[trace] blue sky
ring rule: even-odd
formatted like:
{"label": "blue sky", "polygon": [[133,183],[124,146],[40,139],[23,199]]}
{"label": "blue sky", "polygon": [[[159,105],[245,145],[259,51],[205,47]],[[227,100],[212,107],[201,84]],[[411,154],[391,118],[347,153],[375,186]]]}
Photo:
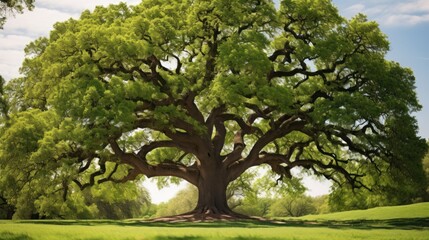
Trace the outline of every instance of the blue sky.
{"label": "blue sky", "polygon": [[[339,8],[341,15],[349,18],[359,12],[366,14],[372,20],[379,22],[381,28],[387,35],[391,43],[391,49],[386,58],[399,62],[402,66],[410,67],[414,71],[416,79],[416,90],[423,110],[415,114],[419,123],[420,135],[429,140],[429,0],[333,0],[334,4]],[[24,58],[23,50],[26,44],[41,36],[47,36],[54,22],[63,21],[71,17],[77,18],[84,9],[92,9],[97,5],[104,5],[121,2],[117,0],[36,0],[36,7],[34,11],[10,17],[3,30],[0,30],[0,74],[7,80],[18,76],[18,70]],[[161,192],[156,189],[155,184],[147,183],[146,187],[151,191],[154,202],[159,202],[171,198],[182,186],[165,189]],[[329,190],[329,186],[326,182],[321,184],[313,179],[305,179],[312,195],[319,195],[325,193]],[[141,0],[128,0],[128,4],[135,4]]]}

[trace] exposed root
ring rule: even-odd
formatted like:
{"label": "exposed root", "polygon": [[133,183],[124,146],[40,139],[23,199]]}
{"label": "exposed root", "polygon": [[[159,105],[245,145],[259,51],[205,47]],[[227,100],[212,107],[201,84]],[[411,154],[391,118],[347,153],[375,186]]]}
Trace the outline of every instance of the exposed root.
{"label": "exposed root", "polygon": [[204,222],[225,221],[233,221],[248,220],[265,221],[269,221],[262,218],[257,217],[253,217],[237,213],[230,210],[224,211],[213,211],[213,209],[202,211],[194,210],[190,212],[174,216],[162,217],[150,220],[150,222],[167,222],[171,223],[180,222]]}

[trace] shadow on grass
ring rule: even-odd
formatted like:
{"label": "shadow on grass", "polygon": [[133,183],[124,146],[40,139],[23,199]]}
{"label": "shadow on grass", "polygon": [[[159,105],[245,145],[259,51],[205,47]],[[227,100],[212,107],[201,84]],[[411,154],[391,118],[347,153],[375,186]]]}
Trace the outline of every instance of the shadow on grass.
{"label": "shadow on grass", "polygon": [[[429,229],[429,218],[405,218],[403,219],[373,220],[353,220],[347,221],[325,220],[312,221],[300,220],[259,221],[226,221],[204,222],[197,223],[181,222],[176,223],[160,222],[153,222],[138,220],[125,220],[121,221],[115,220],[38,220],[18,221],[21,223],[59,225],[75,225],[86,226],[109,225],[124,226],[147,227],[186,228],[266,228],[289,227],[303,227],[307,228],[324,227],[339,229],[399,229],[410,230]],[[198,237],[192,238],[182,238],[185,239],[199,239]],[[164,238],[167,239],[181,239],[179,238]]]}
{"label": "shadow on grass", "polygon": [[[168,236],[157,236],[159,237],[155,237],[154,240],[203,240],[207,239],[205,237],[193,236],[184,236],[180,237]],[[243,236],[239,236],[237,237],[228,238],[224,238],[222,239],[229,240],[267,240],[267,238],[261,237]],[[270,238],[270,240],[275,240],[278,238],[274,239]]]}
{"label": "shadow on grass", "polygon": [[20,220],[19,223],[39,224],[58,225],[72,225],[89,226],[106,225],[129,226],[154,227],[163,227],[186,228],[190,227],[195,228],[260,228],[269,227],[286,226],[282,223],[280,224],[267,221],[225,221],[203,222],[177,222],[173,223],[167,222],[153,222],[141,220]]}
{"label": "shadow on grass", "polygon": [[0,232],[0,240],[30,240],[34,239],[28,236],[29,235],[21,234],[16,234],[8,232]]}
{"label": "shadow on grass", "polygon": [[175,236],[158,236],[153,239],[155,240],[204,240],[204,238],[203,237],[193,236],[173,237]]}
{"label": "shadow on grass", "polygon": [[400,219],[376,220],[364,220],[342,221],[325,221],[322,223],[329,224],[334,226],[338,225],[339,226],[345,225],[344,226],[357,229],[397,229],[410,230],[429,229],[429,218],[404,218]]}

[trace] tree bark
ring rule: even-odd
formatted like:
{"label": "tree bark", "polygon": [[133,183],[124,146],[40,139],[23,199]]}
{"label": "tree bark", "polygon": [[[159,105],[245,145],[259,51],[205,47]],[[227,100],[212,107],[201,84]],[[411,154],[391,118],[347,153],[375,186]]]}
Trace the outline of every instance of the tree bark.
{"label": "tree bark", "polygon": [[200,161],[201,165],[199,167],[199,176],[197,182],[195,184],[198,190],[198,200],[195,209],[187,213],[176,216],[158,218],[152,221],[164,221],[168,222],[185,221],[201,221],[224,220],[247,219],[251,219],[251,217],[237,213],[231,210],[227,202],[227,188],[230,181],[227,170],[222,165],[221,161],[217,161],[214,159],[204,161]]}
{"label": "tree bark", "polygon": [[220,169],[211,169],[206,171],[201,171],[201,176],[199,179],[197,187],[199,192],[197,205],[194,211],[198,214],[209,215],[228,214],[232,213],[227,203],[226,190],[228,185],[226,173]]}

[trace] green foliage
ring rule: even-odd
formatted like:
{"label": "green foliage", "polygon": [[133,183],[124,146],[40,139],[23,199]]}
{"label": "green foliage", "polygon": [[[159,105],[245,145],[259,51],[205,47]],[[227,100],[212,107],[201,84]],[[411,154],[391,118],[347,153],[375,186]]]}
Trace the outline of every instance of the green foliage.
{"label": "green foliage", "polygon": [[0,75],[0,123],[4,121],[3,119],[7,118],[8,117],[8,113],[9,111],[8,106],[5,95],[5,82],[4,78]]}
{"label": "green foliage", "polygon": [[[412,71],[384,58],[389,46],[386,35],[381,32],[377,24],[360,14],[348,20],[341,17],[330,0],[282,0],[277,10],[273,1],[144,0],[133,8],[122,3],[83,12],[80,18],[55,24],[49,36],[40,38],[25,48],[27,56],[21,69],[23,77],[11,81],[1,92],[2,116],[0,144],[1,184],[11,189],[7,197],[18,209],[49,208],[49,201],[40,198],[56,192],[52,205],[57,209],[64,205],[59,201],[73,195],[67,208],[85,203],[85,196],[72,194],[91,185],[139,180],[142,176],[159,177],[161,185],[184,179],[199,188],[200,196],[211,189],[207,184],[218,184],[223,189],[236,179],[242,184],[232,183],[228,193],[231,203],[249,205],[270,196],[259,193],[249,194],[248,189],[256,189],[247,180],[246,169],[265,164],[277,175],[281,194],[293,197],[304,192],[296,174],[291,174],[292,169],[330,179],[339,186],[347,183],[356,188],[381,184],[379,189],[389,201],[397,203],[409,202],[425,188],[421,160],[427,149],[425,141],[417,137],[417,124],[412,113],[421,109],[416,96]],[[69,211],[85,216],[94,211],[94,206],[89,205],[87,210]],[[400,198],[391,197],[399,190]],[[115,217],[123,216],[115,210]]]}
{"label": "green foliage", "polygon": [[276,200],[270,207],[270,216],[277,217],[298,217],[302,216],[316,213],[317,210],[313,204],[313,201],[311,197],[303,195],[299,196],[285,196],[281,198]]}
{"label": "green foliage", "polygon": [[234,210],[240,213],[252,216],[269,217],[283,217],[290,216],[295,217],[315,213],[317,210],[313,198],[305,195],[306,188],[301,183],[301,179],[297,177],[276,182],[273,174],[267,173],[261,176],[253,175],[248,175],[246,181],[249,185],[248,188],[241,197],[240,202]]}
{"label": "green foliage", "polygon": [[[66,184],[69,179],[78,173],[69,167],[76,160],[72,155],[67,159],[61,156],[70,150],[70,146],[66,142],[55,140],[65,132],[57,128],[51,128],[55,126],[59,127],[57,115],[51,111],[42,111],[34,109],[12,115],[7,125],[2,128],[1,140],[4,144],[0,145],[0,159],[1,171],[0,184],[2,190],[1,194],[16,210],[14,217],[18,219],[29,218],[35,213],[45,217],[54,218],[60,217],[67,218],[125,218],[142,216],[150,204],[148,194],[134,183],[130,183],[119,185],[113,185],[98,186],[90,191],[81,192],[76,186]],[[62,169],[55,173],[55,169]],[[59,157],[63,161],[58,161]]]}
{"label": "green foliage", "polygon": [[[423,159],[423,163],[422,161],[424,171],[425,173],[427,185],[426,191],[426,195],[425,200],[428,201],[429,199],[429,149],[428,151]],[[427,143],[429,147],[429,142],[427,142]]]}
{"label": "green foliage", "polygon": [[[415,160],[413,165],[404,164],[404,161],[396,162],[392,165],[379,165],[378,173],[368,174],[363,179],[368,182],[365,184],[373,187],[370,189],[353,189],[336,185],[333,185],[331,193],[329,197],[329,205],[332,212],[372,208],[382,206],[387,206],[408,204],[421,201],[426,198],[427,181],[423,170],[424,160],[421,156],[425,148],[419,149],[403,149],[402,146],[397,146],[396,157],[400,158],[405,155],[406,159],[411,160]],[[369,169],[363,172],[370,172]],[[380,174],[383,172],[389,174]],[[396,131],[400,131],[399,127]],[[405,132],[404,134],[400,136],[405,136]],[[415,146],[419,146],[417,143]]]}
{"label": "green foliage", "polygon": [[273,199],[265,197],[247,196],[242,200],[240,205],[234,208],[233,210],[239,213],[244,214],[249,216],[253,216],[266,217],[270,214],[269,210],[272,205],[274,201]]}
{"label": "green foliage", "polygon": [[151,206],[149,193],[142,186],[138,186],[134,183],[128,182],[130,183],[119,184],[107,183],[88,189],[91,193],[84,194],[86,202],[95,204],[97,206],[98,212],[92,215],[91,218],[106,219],[119,219],[138,218],[149,214]]}
{"label": "green foliage", "polygon": [[198,191],[194,186],[190,185],[184,189],[180,191],[171,199],[165,203],[161,203],[157,205],[157,211],[155,216],[159,217],[166,216],[172,216],[188,212],[194,209],[198,198]]}

